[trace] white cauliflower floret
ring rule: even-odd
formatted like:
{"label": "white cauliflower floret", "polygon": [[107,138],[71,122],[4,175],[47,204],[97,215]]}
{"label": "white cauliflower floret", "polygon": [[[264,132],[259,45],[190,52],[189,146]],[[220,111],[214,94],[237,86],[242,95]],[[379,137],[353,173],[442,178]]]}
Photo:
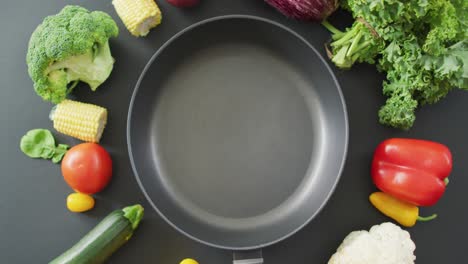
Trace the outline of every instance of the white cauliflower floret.
{"label": "white cauliflower floret", "polygon": [[416,247],[414,243],[411,239],[409,233],[393,223],[387,222],[380,225],[375,225],[369,231],[356,231],[352,232],[347,236],[327,264],[413,264],[416,258],[413,253]]}

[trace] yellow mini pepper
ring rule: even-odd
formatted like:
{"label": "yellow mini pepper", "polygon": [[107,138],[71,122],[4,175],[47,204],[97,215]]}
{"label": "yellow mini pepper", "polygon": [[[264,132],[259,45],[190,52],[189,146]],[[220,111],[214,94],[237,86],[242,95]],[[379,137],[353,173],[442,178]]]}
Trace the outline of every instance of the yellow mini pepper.
{"label": "yellow mini pepper", "polygon": [[429,221],[437,217],[436,214],[426,217],[419,216],[419,208],[414,205],[400,200],[390,195],[383,192],[373,192],[369,197],[370,202],[381,212],[387,216],[393,219],[403,226],[407,227],[411,227],[415,225],[416,221]]}

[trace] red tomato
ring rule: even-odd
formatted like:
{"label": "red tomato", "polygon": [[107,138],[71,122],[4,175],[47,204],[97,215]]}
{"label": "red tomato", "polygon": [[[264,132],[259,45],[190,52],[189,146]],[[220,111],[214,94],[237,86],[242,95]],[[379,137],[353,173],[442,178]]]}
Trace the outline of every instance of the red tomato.
{"label": "red tomato", "polygon": [[67,152],[62,161],[61,166],[63,176],[68,185],[73,189],[79,192],[87,194],[93,194],[101,191],[107,186],[112,176],[112,161],[110,156],[106,150],[98,144],[92,143],[83,143],[73,147]]}

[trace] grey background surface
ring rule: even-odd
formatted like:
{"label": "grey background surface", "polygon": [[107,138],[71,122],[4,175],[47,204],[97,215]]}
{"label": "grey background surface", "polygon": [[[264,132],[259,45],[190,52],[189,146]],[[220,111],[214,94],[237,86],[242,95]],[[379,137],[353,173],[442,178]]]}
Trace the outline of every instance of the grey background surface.
{"label": "grey background surface", "polygon": [[[0,144],[0,213],[0,255],[3,263],[45,263],[65,250],[80,238],[111,210],[139,202],[148,209],[144,221],[131,241],[111,258],[110,263],[159,263],[176,264],[185,257],[194,257],[202,264],[214,264],[231,263],[231,252],[211,248],[192,241],[176,232],[151,210],[134,180],[128,159],[125,134],[127,109],[134,86],[141,71],[150,57],[163,43],[180,30],[197,21],[214,16],[228,14],[249,14],[270,18],[294,29],[324,53],[321,48],[330,36],[319,24],[297,22],[286,19],[259,0],[202,0],[203,4],[192,10],[179,10],[159,0],[164,15],[163,24],[151,32],[148,37],[137,39],[128,33],[115,13],[110,0],[78,1],[48,0],[39,1],[16,0],[2,2],[0,13],[1,34],[0,49]],[[369,170],[373,150],[380,141],[389,137],[416,137],[442,142],[451,148],[454,158],[454,167],[448,191],[435,207],[421,209],[421,214],[439,213],[439,218],[430,223],[420,223],[409,231],[416,243],[417,263],[467,263],[466,249],[468,242],[468,213],[466,209],[468,178],[464,175],[468,165],[464,160],[468,155],[467,141],[468,128],[464,114],[467,108],[468,94],[455,90],[443,101],[433,106],[426,106],[418,112],[416,125],[408,133],[380,126],[377,122],[377,110],[384,101],[381,91],[382,76],[372,66],[359,65],[348,71],[334,70],[340,82],[347,102],[350,127],[350,143],[347,163],[339,185],[328,204],[318,217],[291,238],[265,249],[264,254],[266,264],[280,264],[325,263],[344,237],[353,230],[364,229],[388,220],[371,207],[367,199],[368,195],[375,190],[370,179]],[[114,71],[109,79],[95,94],[83,85],[78,86],[74,95],[77,99],[107,107],[110,112],[109,122],[101,143],[112,154],[115,172],[111,185],[97,196],[97,207],[88,214],[76,214],[66,211],[65,200],[71,190],[62,179],[59,166],[43,160],[32,160],[23,155],[18,147],[21,136],[30,129],[43,127],[53,129],[47,115],[52,105],[44,101],[34,93],[25,62],[25,55],[30,34],[45,16],[56,13],[66,4],[79,4],[90,9],[106,11],[116,20],[121,30],[120,37],[111,41],[111,48],[116,61]],[[343,26],[351,23],[348,15],[338,11],[331,19],[336,25]],[[54,132],[57,141],[73,145],[80,142]]]}

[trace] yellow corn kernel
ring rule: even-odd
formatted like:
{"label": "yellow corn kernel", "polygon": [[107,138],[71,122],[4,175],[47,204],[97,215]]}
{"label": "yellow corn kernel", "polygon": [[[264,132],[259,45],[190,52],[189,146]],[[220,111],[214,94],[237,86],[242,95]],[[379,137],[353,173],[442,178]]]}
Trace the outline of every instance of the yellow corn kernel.
{"label": "yellow corn kernel", "polygon": [[132,35],[139,37],[140,36],[146,36],[152,28],[160,24],[162,19],[162,13],[157,5],[154,0],[113,0],[112,2],[114,6],[117,13],[125,25]]}
{"label": "yellow corn kernel", "polygon": [[107,110],[102,107],[90,104],[83,103],[70,100],[64,100],[54,108],[51,114],[51,118],[53,121],[54,128],[59,132],[79,139],[88,142],[99,142],[107,122]]}

